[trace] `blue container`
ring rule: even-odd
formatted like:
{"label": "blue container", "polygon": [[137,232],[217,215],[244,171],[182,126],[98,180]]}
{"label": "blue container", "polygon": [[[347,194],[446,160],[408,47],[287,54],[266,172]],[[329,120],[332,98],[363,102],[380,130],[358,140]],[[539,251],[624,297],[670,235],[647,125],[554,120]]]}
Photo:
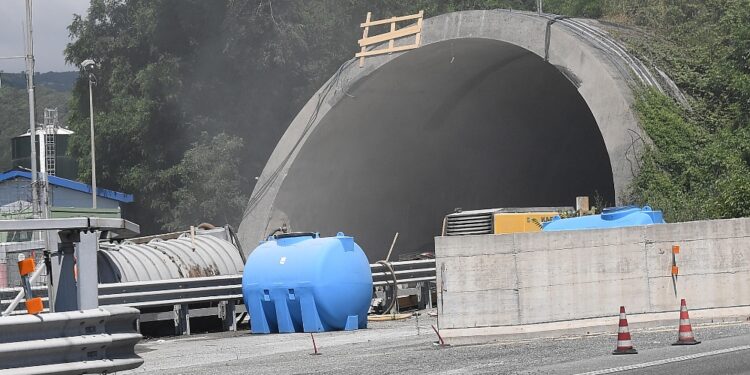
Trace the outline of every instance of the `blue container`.
{"label": "blue container", "polygon": [[242,285],[243,297],[251,319],[251,329],[253,333],[267,333],[318,332],[336,330],[353,330],[367,327],[367,315],[372,295],[373,282],[369,262],[365,254],[352,238],[339,233],[335,237],[321,238],[315,233],[294,233],[274,236],[263,242],[250,254],[244,269]]}
{"label": "blue container", "polygon": [[542,231],[554,231],[577,230],[626,227],[656,224],[665,224],[661,210],[654,210],[648,206],[641,208],[633,206],[621,207],[605,208],[601,215],[594,215],[563,219],[556,217],[550,222],[543,223]]}

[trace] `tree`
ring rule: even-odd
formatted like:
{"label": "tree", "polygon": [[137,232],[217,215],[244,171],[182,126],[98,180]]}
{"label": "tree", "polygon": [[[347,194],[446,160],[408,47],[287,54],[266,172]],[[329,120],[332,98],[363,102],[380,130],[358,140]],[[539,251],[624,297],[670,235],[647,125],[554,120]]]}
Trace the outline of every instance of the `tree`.
{"label": "tree", "polygon": [[[88,58],[96,58],[100,64],[96,72],[97,84],[94,89],[98,180],[101,186],[116,188],[135,193],[138,204],[126,211],[129,217],[141,223],[146,233],[158,231],[164,213],[159,210],[168,205],[172,200],[163,172],[180,162],[185,151],[194,140],[196,132],[185,113],[181,100],[184,78],[191,73],[189,67],[195,56],[194,46],[211,39],[211,24],[217,29],[225,11],[222,3],[206,3],[199,1],[92,0],[87,17],[76,16],[68,29],[75,40],[66,47],[66,61],[75,65]],[[76,133],[72,141],[72,149],[79,157],[81,179],[86,180],[90,178],[88,135],[88,89],[86,76],[82,75],[76,85],[71,105],[73,112],[69,121],[71,127]]]}
{"label": "tree", "polygon": [[196,220],[208,222],[219,225],[237,223],[240,219],[248,198],[243,189],[247,180],[237,174],[240,162],[240,154],[243,149],[242,139],[221,133],[212,138],[204,131],[200,139],[186,152],[180,163],[165,172],[169,180],[173,181],[172,205],[163,208],[165,215],[160,220],[168,230],[177,230],[193,224],[198,224]]}

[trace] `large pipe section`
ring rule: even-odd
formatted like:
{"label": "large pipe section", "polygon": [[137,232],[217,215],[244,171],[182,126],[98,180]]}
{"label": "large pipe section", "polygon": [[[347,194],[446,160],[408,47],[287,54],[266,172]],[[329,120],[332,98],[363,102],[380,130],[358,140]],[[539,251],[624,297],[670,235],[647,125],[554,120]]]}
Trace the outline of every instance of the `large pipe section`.
{"label": "large pipe section", "polygon": [[143,281],[241,274],[244,265],[242,257],[235,245],[228,241],[206,234],[191,235],[187,233],[178,238],[165,240],[154,239],[144,244],[139,244],[126,241],[119,244],[100,244],[98,256],[99,283],[109,283]]}

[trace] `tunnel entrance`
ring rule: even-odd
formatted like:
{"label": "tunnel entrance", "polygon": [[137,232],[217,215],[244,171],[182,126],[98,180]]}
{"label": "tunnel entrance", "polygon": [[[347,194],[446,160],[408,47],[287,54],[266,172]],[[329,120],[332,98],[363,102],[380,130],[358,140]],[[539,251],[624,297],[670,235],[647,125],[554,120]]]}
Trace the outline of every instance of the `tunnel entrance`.
{"label": "tunnel entrance", "polygon": [[274,201],[273,216],[287,223],[292,230],[316,230],[327,236],[341,231],[354,236],[373,261],[384,258],[395,232],[401,233],[394,253],[432,251],[434,236],[439,235],[443,217],[459,207],[465,210],[497,207],[572,206],[577,195],[598,196],[612,204],[615,195],[610,161],[601,133],[589,108],[578,92],[575,81],[535,54],[509,43],[487,39],[455,39],[431,44],[396,58],[355,83],[341,100],[325,115],[299,151]]}

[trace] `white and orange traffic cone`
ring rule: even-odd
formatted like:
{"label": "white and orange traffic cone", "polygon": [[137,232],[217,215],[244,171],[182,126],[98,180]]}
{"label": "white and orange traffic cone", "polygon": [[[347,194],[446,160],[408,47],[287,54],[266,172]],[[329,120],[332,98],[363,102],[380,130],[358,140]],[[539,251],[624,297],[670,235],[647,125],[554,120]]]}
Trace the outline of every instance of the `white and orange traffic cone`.
{"label": "white and orange traffic cone", "polygon": [[686,306],[686,299],[681,299],[680,318],[678,334],[678,340],[672,345],[695,345],[700,343],[700,341],[695,340],[695,338],[690,321],[689,316],[688,310]]}
{"label": "white and orange traffic cone", "polygon": [[616,348],[612,353],[616,355],[623,354],[637,354],[637,352],[634,348],[631,341],[631,336],[630,334],[624,306],[620,306],[620,313],[617,344]]}

